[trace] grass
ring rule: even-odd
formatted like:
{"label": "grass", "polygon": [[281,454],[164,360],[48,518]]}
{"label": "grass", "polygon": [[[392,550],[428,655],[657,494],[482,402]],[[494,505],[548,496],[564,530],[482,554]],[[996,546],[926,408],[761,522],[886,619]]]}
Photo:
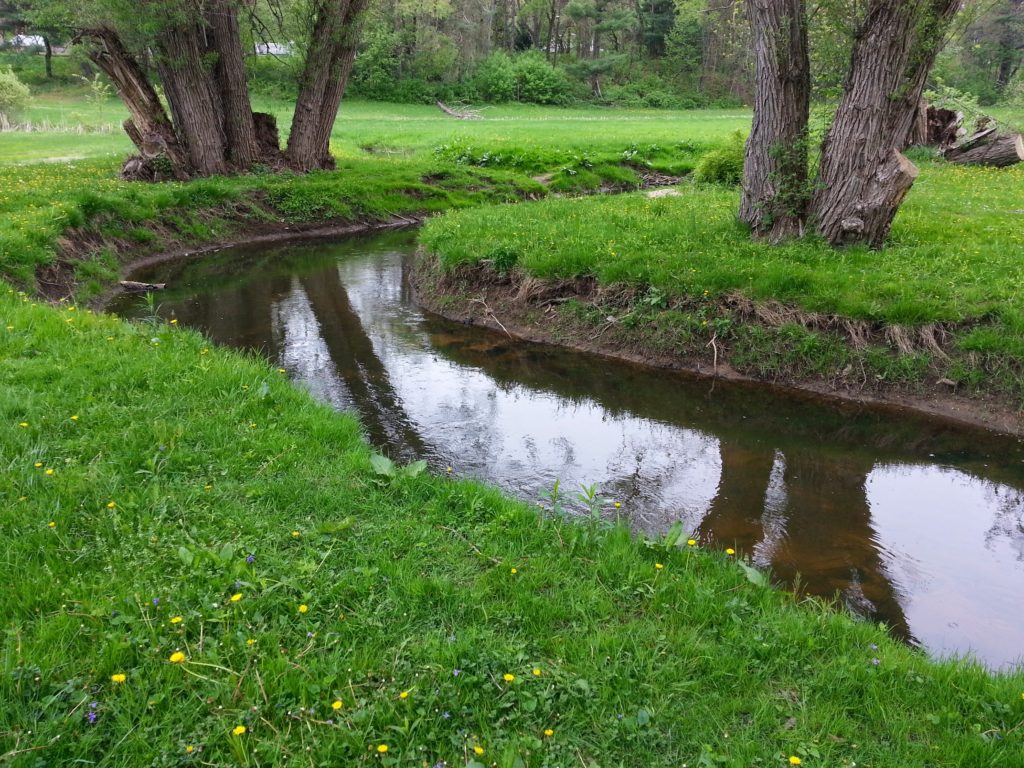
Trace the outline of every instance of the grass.
{"label": "grass", "polygon": [[[856,247],[837,251],[811,238],[775,248],[754,243],[736,219],[738,192],[729,188],[683,185],[680,196],[655,199],[634,195],[598,199],[548,200],[523,208],[489,207],[447,215],[429,222],[421,239],[448,270],[458,265],[500,262],[536,277],[556,280],[592,274],[604,285],[623,283],[645,292],[661,306],[696,301],[705,333],[729,340],[712,322],[712,306],[738,294],[751,300],[780,302],[803,311],[866,321],[879,326],[917,327],[938,323],[955,327],[957,349],[995,358],[1015,370],[1010,386],[1024,395],[1019,372],[1024,370],[1024,306],[1019,289],[1024,277],[1019,255],[1024,251],[1024,232],[1019,208],[1024,195],[1024,166],[1001,170],[923,163],[924,171],[897,218],[889,245],[882,253]],[[949,375],[959,380],[979,375],[957,362],[949,364]],[[844,357],[836,361],[841,369],[851,361]],[[1000,365],[990,360],[975,365]]]}
{"label": "grass", "polygon": [[0,593],[4,630],[0,684],[0,753],[13,764],[224,765],[460,765],[785,766],[793,755],[809,766],[1009,766],[1024,759],[1024,678],[1020,673],[992,676],[964,662],[935,663],[887,638],[882,629],[752,582],[730,556],[672,542],[638,542],[624,529],[562,522],[471,482],[411,472],[394,477],[375,472],[356,420],[317,404],[260,361],[210,347],[198,335],[158,321],[133,325],[66,306],[58,310],[5,290],[0,297],[0,467],[0,548],[11,579]]}

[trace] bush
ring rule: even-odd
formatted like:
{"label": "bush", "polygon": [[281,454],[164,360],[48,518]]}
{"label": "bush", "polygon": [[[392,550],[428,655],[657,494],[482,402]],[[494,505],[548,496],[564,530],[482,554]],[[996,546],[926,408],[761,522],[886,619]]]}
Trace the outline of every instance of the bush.
{"label": "bush", "polygon": [[744,158],[744,137],[737,131],[727,145],[711,151],[704,155],[697,164],[693,174],[694,180],[701,183],[737,185],[742,181]]}
{"label": "bush", "polygon": [[516,68],[509,55],[499,51],[492,54],[481,62],[473,79],[475,87],[485,101],[498,103],[516,100],[517,92],[517,77]]}
{"label": "bush", "polygon": [[12,121],[15,115],[26,106],[30,98],[30,89],[22,83],[10,68],[6,70],[0,70],[0,124]]}
{"label": "bush", "polygon": [[563,73],[548,62],[544,55],[536,50],[519,55],[514,62],[514,69],[518,100],[522,102],[541,104],[561,104],[567,101],[570,89],[569,84]]}

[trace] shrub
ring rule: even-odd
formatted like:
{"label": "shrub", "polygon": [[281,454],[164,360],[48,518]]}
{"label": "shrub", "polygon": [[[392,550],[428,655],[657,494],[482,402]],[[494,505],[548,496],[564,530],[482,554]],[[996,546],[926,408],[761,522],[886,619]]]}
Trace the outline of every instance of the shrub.
{"label": "shrub", "polygon": [[22,83],[10,68],[6,70],[0,70],[0,126],[5,122],[10,122],[18,112],[27,105],[30,97],[30,89]]}
{"label": "shrub", "polygon": [[563,104],[568,98],[570,87],[567,80],[561,71],[550,64],[541,52],[533,51],[518,56],[513,63],[518,100],[523,102],[539,104]]}
{"label": "shrub", "polygon": [[475,87],[484,99],[491,102],[506,102],[515,100],[517,93],[517,78],[516,67],[508,55],[500,51],[492,54],[481,62],[473,79]]}
{"label": "shrub", "polygon": [[705,154],[696,165],[693,176],[698,183],[707,183],[731,185],[737,185],[742,181],[744,158],[744,138],[738,131],[725,146],[713,150]]}

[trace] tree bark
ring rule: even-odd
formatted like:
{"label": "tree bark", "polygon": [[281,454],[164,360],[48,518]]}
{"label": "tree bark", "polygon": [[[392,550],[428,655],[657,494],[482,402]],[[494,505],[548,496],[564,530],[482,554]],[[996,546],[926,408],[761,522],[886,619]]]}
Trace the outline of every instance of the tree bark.
{"label": "tree bark", "polygon": [[212,38],[212,45],[217,54],[217,60],[213,73],[220,99],[223,106],[224,124],[229,161],[237,168],[244,170],[263,159],[257,137],[245,72],[238,18],[238,8],[234,0],[214,0],[210,3],[206,16]]}
{"label": "tree bark", "polygon": [[106,27],[81,31],[74,41],[88,40],[92,43],[88,52],[89,59],[104,72],[114,85],[131,116],[130,123],[133,129],[127,132],[145,158],[164,153],[170,162],[173,174],[179,179],[188,178],[194,170],[156,93],[135,59],[131,55],[116,32]]}
{"label": "tree bark", "polygon": [[203,64],[208,48],[203,29],[196,23],[185,22],[166,28],[158,37],[159,54],[157,66],[172,113],[176,131],[186,148],[195,171],[202,176],[227,174],[226,139],[223,128],[223,113],[220,100],[217,96],[211,74]]}
{"label": "tree bark", "polygon": [[1018,133],[1017,135],[989,136],[984,141],[977,143],[971,148],[962,150],[950,156],[951,152],[946,154],[946,159],[956,164],[981,165],[996,167],[1007,167],[1024,161],[1024,138]]}
{"label": "tree bark", "polygon": [[810,98],[810,70],[807,37],[807,21],[804,0],[746,0],[753,35],[756,75],[753,126],[745,148],[743,190],[739,217],[752,228],[756,237],[775,242],[801,234],[808,192],[807,181],[807,132]]}
{"label": "tree bark", "polygon": [[52,59],[53,55],[53,51],[51,42],[48,36],[43,36],[44,48],[45,70],[47,79],[53,79]]}
{"label": "tree bark", "polygon": [[357,19],[369,0],[318,0],[313,32],[301,81],[286,152],[288,163],[297,170],[333,169],[334,165],[329,146],[330,136],[351,70],[357,47]]}
{"label": "tree bark", "polygon": [[861,243],[877,248],[883,245],[898,209],[918,172],[898,151],[906,146],[914,125],[915,114],[928,73],[943,42],[945,32],[960,6],[960,0],[872,0],[857,36],[842,98],[824,143],[816,193],[809,211],[823,237],[834,245]]}

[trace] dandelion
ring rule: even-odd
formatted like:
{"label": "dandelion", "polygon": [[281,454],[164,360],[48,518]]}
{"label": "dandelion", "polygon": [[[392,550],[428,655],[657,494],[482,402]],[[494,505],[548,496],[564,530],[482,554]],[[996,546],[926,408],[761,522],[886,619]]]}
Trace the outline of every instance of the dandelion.
{"label": "dandelion", "polygon": [[111,681],[117,684],[125,683],[126,679],[126,675],[123,673],[116,673],[110,676]]}
{"label": "dandelion", "polygon": [[735,554],[735,550],[732,548],[728,548],[724,551],[728,556],[732,556]]}
{"label": "dandelion", "polygon": [[518,573],[518,569],[514,567],[510,571],[512,575],[516,575]]}
{"label": "dandelion", "polygon": [[194,746],[192,745],[187,745],[185,748],[185,752],[188,754],[192,754],[194,751]]}
{"label": "dandelion", "polygon": [[798,756],[789,756],[789,764],[794,766],[801,765],[802,761]]}
{"label": "dandelion", "polygon": [[400,699],[404,700],[408,698],[410,694],[411,693],[407,690],[403,690],[405,691],[400,692],[399,697]]}
{"label": "dandelion", "polygon": [[664,565],[660,563],[655,563],[654,567],[655,567],[656,570],[662,570],[664,567]]}
{"label": "dandelion", "polygon": [[614,503],[614,507],[617,509],[621,508],[621,503],[617,501]]}
{"label": "dandelion", "polygon": [[179,322],[178,321],[177,318],[173,318],[172,320],[171,318],[170,324],[175,325]]}
{"label": "dandelion", "polygon": [[695,539],[691,538],[687,540],[687,545],[692,547],[697,545],[697,541]]}
{"label": "dandelion", "polygon": [[246,640],[246,645],[250,647],[254,645],[255,645],[256,641],[255,639],[251,638],[250,638]]}
{"label": "dandelion", "polygon": [[117,507],[117,505],[115,501],[111,500],[105,506],[109,509],[113,509]]}
{"label": "dandelion", "polygon": [[18,427],[25,428],[29,427],[29,423],[25,422],[20,422]]}
{"label": "dandelion", "polygon": [[549,728],[544,730],[544,736],[549,738],[553,736],[554,734],[554,730]]}
{"label": "dandelion", "polygon": [[232,731],[232,735],[239,736],[244,735],[247,731],[246,726],[242,725],[237,725]]}
{"label": "dandelion", "polygon": [[453,472],[453,467],[449,466],[447,468],[447,473],[449,473],[449,474]]}
{"label": "dandelion", "polygon": [[473,749],[475,754],[479,756],[479,755],[483,755],[485,753],[485,749],[479,745],[475,745]]}
{"label": "dandelion", "polygon": [[55,474],[55,470],[52,468],[47,468],[44,473],[48,476],[52,476]]}
{"label": "dandelion", "polygon": [[293,538],[297,538],[301,535],[300,531],[296,530],[291,531],[291,535]]}
{"label": "dandelion", "polygon": [[280,373],[286,373],[286,370],[283,368],[279,368],[278,371]]}
{"label": "dandelion", "polygon": [[77,415],[72,415],[71,417],[70,415],[70,420],[73,421],[77,422],[79,420],[79,416]]}
{"label": "dandelion", "polygon": [[387,753],[389,749],[388,744],[381,744],[376,747],[378,753],[383,754]]}
{"label": "dandelion", "polygon": [[298,607],[298,612],[301,614],[306,614],[309,610],[309,609],[308,605],[304,604],[300,604]]}
{"label": "dandelion", "polygon": [[183,617],[179,615],[175,616],[170,619],[170,624],[174,625],[179,624],[183,621]]}
{"label": "dandelion", "polygon": [[184,653],[180,651],[175,651],[169,658],[169,662],[175,664],[181,663],[185,661],[186,657]]}
{"label": "dandelion", "polygon": [[236,603],[240,601],[243,597],[242,593],[234,593],[230,598],[230,602]]}
{"label": "dandelion", "polygon": [[510,673],[505,673],[503,676],[503,680],[507,682],[513,682],[515,679],[515,675],[514,675]]}
{"label": "dandelion", "polygon": [[47,524],[48,528],[54,529],[56,526],[56,522],[54,521],[49,521]]}
{"label": "dandelion", "polygon": [[340,700],[336,700],[331,704],[331,708],[336,711],[340,710],[343,706],[343,702]]}
{"label": "dandelion", "polygon": [[534,667],[532,671],[533,676],[538,677],[542,675],[542,672],[540,668]]}
{"label": "dandelion", "polygon": [[35,468],[42,468],[43,464],[42,462],[35,462],[34,465]]}

